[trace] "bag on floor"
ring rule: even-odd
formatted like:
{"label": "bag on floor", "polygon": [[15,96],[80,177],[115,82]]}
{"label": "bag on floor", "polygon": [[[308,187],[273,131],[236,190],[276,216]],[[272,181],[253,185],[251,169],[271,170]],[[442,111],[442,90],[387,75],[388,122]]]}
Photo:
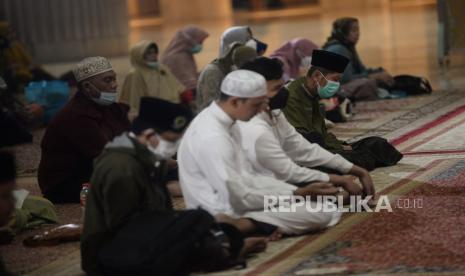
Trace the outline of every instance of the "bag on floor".
{"label": "bag on floor", "polygon": [[243,236],[235,227],[225,224],[217,224],[212,216],[207,211],[200,210],[174,211],[160,211],[148,212],[134,219],[120,230],[108,245],[102,249],[99,255],[101,265],[106,275],[185,275],[197,271],[213,271],[230,268],[237,265],[239,253],[243,245]]}
{"label": "bag on floor", "polygon": [[431,85],[427,79],[415,76],[407,75],[399,75],[394,77],[394,84],[390,90],[396,90],[405,91],[409,95],[413,95],[430,94],[432,91]]}
{"label": "bag on floor", "polygon": [[380,137],[372,136],[374,137],[368,137],[351,144],[352,147],[355,152],[362,151],[369,152],[373,158],[375,163],[374,168],[390,166],[397,164],[403,157],[402,153],[401,153],[385,139]]}
{"label": "bag on floor", "polygon": [[47,124],[61,109],[67,102],[69,97],[69,92],[70,90],[68,85],[65,81],[53,80],[51,81],[46,81],[30,82],[28,86],[25,88],[25,92],[26,98],[30,103],[36,103],[42,105],[45,109],[44,120]]}

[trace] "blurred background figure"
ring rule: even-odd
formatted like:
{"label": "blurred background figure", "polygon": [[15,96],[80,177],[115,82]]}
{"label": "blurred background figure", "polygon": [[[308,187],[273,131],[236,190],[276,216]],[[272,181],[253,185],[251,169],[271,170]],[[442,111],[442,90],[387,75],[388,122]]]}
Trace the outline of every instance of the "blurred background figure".
{"label": "blurred background figure", "polygon": [[388,96],[389,92],[385,90],[378,91],[378,84],[392,86],[394,81],[391,75],[381,68],[375,69],[367,68],[361,60],[356,49],[356,44],[358,43],[360,35],[360,28],[357,18],[345,17],[334,21],[330,37],[328,37],[327,42],[323,45],[323,49],[332,52],[342,55],[348,58],[350,62],[343,75],[341,82],[343,86],[342,91],[343,95],[352,99],[363,100],[371,100]]}
{"label": "blurred background figure", "polygon": [[162,55],[161,62],[168,67],[181,84],[185,86],[186,90],[191,91],[190,95],[186,95],[188,98],[183,101],[190,103],[194,100],[197,82],[199,76],[199,72],[197,64],[193,55],[200,53],[203,48],[203,41],[210,35],[206,31],[196,26],[186,26],[177,32]]}
{"label": "blurred background figure", "polygon": [[219,96],[220,92],[221,83],[227,74],[241,67],[245,63],[257,57],[257,53],[253,48],[239,44],[241,43],[236,42],[231,45],[225,55],[216,59],[206,66],[200,75],[198,84],[196,101],[197,105],[197,111],[199,112],[206,107]]}
{"label": "blurred background figure", "polygon": [[17,115],[15,112],[15,108],[17,105],[12,97],[10,92],[6,83],[0,75],[0,129],[9,131],[2,131],[2,135],[0,135],[0,147],[32,142],[32,135],[24,124],[19,120]]}
{"label": "blurred background figure", "polygon": [[137,114],[141,97],[146,96],[158,98],[175,103],[181,103],[181,94],[185,91],[185,87],[180,83],[167,67],[158,61],[159,50],[158,45],[154,42],[145,40],[136,44],[130,51],[130,57],[132,68],[124,81],[122,89],[119,98],[120,102],[127,104],[131,107],[130,114]]}
{"label": "blurred background figure", "polygon": [[258,55],[263,55],[266,51],[268,45],[254,37],[251,28],[248,26],[235,26],[229,28],[222,33],[220,44],[220,57],[226,55],[234,43],[241,43],[252,48],[256,50]]}
{"label": "blurred background figure", "polygon": [[269,56],[279,59],[283,63],[283,67],[284,73],[283,77],[286,82],[292,79],[295,79],[301,76],[301,69],[306,72],[311,65],[311,57],[313,50],[320,48],[316,44],[309,40],[304,38],[296,38],[286,42]]}
{"label": "blurred background figure", "polygon": [[0,21],[0,75],[3,75],[10,88],[16,90],[21,89],[21,85],[26,85],[29,81],[48,80],[52,80],[56,78],[47,72],[37,64],[33,60],[30,54],[26,50],[24,46],[16,37],[15,31],[11,28],[9,23],[5,21]]}
{"label": "blurred background figure", "polygon": [[6,105],[15,115],[19,120],[26,125],[33,125],[40,124],[43,119],[45,107],[41,104],[29,102],[26,98],[25,93],[25,88],[30,81],[51,80],[56,79],[34,62],[31,56],[26,50],[24,46],[16,37],[15,33],[8,22],[4,21],[0,21],[0,75],[5,81],[7,88],[3,96],[3,103],[8,102]]}
{"label": "blurred background figure", "polygon": [[360,35],[360,29],[358,19],[350,17],[344,17],[334,21],[331,35],[322,49],[342,55],[348,58],[350,62],[343,75],[342,82],[343,86],[339,94],[342,96],[347,97],[353,100],[368,100],[405,97],[410,95],[429,94],[432,90],[428,80],[424,78],[410,75],[400,75],[393,77],[383,67],[373,68],[367,68],[361,60],[356,48]]}

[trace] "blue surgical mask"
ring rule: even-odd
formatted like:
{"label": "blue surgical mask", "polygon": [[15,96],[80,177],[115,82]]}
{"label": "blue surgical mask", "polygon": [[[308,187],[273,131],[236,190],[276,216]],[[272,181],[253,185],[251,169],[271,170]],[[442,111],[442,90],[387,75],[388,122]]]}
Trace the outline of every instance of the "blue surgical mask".
{"label": "blue surgical mask", "polygon": [[116,102],[116,93],[114,92],[100,92],[100,97],[92,100],[101,105],[110,105]]}
{"label": "blue surgical mask", "polygon": [[340,87],[340,83],[338,82],[326,79],[326,78],[320,71],[320,73],[327,82],[327,84],[323,87],[321,87],[317,80],[318,93],[319,97],[324,99],[326,98],[330,98],[334,96],[336,94]]}
{"label": "blue surgical mask", "polygon": [[159,67],[159,63],[156,61],[147,61],[145,62],[148,67],[152,69],[158,69]]}
{"label": "blue surgical mask", "polygon": [[203,47],[203,45],[201,44],[197,44],[191,48],[191,52],[194,54],[196,54],[202,51]]}
{"label": "blue surgical mask", "polygon": [[116,102],[116,92],[108,92],[99,90],[95,85],[91,84],[95,90],[97,90],[100,94],[99,98],[91,98],[91,100],[100,105],[107,106],[112,104]]}

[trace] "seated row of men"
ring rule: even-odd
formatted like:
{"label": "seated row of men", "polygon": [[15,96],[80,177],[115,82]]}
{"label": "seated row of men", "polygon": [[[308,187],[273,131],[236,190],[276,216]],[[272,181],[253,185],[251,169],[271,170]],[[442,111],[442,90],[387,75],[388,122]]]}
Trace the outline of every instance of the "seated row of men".
{"label": "seated row of men", "polygon": [[[142,97],[138,116],[131,125],[126,116],[128,110],[124,105],[116,104],[116,78],[109,62],[103,57],[88,58],[79,63],[73,73],[80,84],[78,93],[49,125],[42,144],[42,158],[39,171],[39,182],[45,196],[54,202],[78,202],[81,184],[90,181],[91,187],[87,202],[81,249],[84,270],[90,273],[105,270],[108,263],[101,260],[101,250],[115,239],[119,230],[140,214],[149,211],[172,212],[171,201],[165,185],[167,172],[176,168],[176,162],[172,159],[176,152],[180,185],[188,209],[203,208],[219,222],[231,225],[245,235],[294,235],[335,225],[340,220],[340,212],[309,212],[302,206],[296,206],[296,213],[264,212],[264,196],[375,195],[375,190],[368,170],[397,163],[402,156],[384,139],[371,137],[351,145],[343,143],[327,131],[317,99],[334,96],[339,87],[338,81],[349,61],[345,57],[330,52],[314,50],[312,64],[306,76],[284,86],[282,65],[278,60],[261,57],[244,64],[241,69],[229,73],[222,82],[220,96],[192,120],[193,115],[182,106],[154,98]],[[347,174],[360,179],[361,187]]]}

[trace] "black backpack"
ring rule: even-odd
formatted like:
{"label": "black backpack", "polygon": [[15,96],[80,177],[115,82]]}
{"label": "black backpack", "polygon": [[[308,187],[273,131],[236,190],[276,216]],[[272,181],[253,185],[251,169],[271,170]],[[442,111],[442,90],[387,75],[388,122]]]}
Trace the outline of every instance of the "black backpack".
{"label": "black backpack", "polygon": [[394,77],[394,84],[390,90],[398,90],[405,91],[409,95],[413,95],[430,94],[432,91],[431,85],[427,79],[415,76],[407,75],[399,75]]}
{"label": "black backpack", "polygon": [[239,253],[243,245],[243,236],[236,228],[228,224],[217,224],[212,216],[207,211],[200,210],[147,212],[137,217],[121,229],[111,241],[99,252],[100,263],[106,275],[186,275],[192,272],[201,271],[215,271],[230,268],[239,264],[246,265],[243,261],[238,259]]}

